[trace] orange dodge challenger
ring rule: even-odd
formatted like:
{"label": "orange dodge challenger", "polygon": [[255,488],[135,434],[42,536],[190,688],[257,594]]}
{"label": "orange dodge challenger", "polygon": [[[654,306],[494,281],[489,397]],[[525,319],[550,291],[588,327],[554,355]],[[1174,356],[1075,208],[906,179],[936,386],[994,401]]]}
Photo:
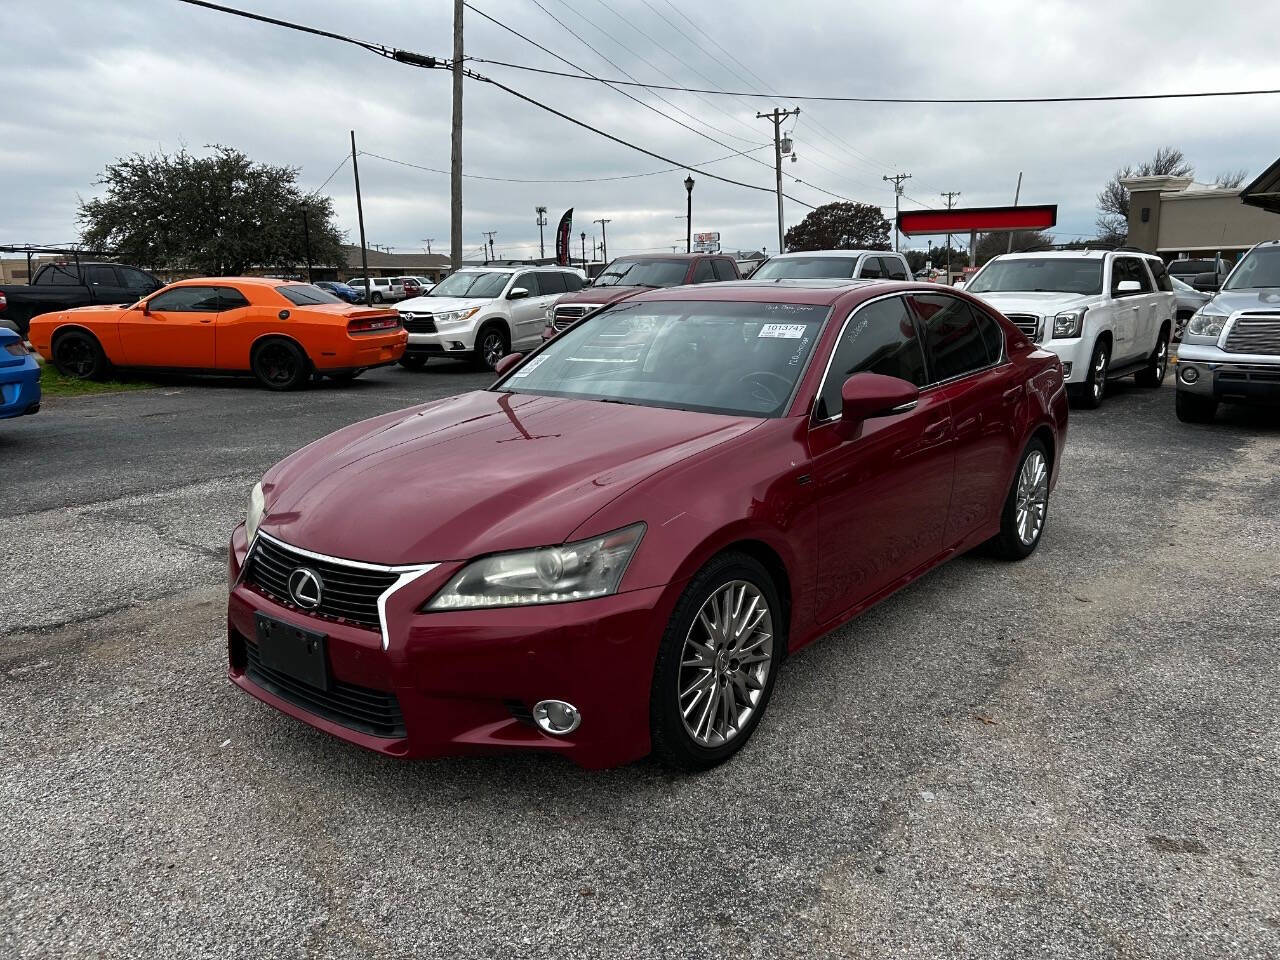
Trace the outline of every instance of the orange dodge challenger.
{"label": "orange dodge challenger", "polygon": [[91,306],[38,315],[31,320],[29,336],[33,346],[65,375],[83,379],[103,377],[112,367],[151,368],[197,372],[251,372],[267,389],[286,390],[301,386],[315,372],[337,380],[350,380],[372,367],[395,363],[403,354],[408,338],[395,309],[371,309],[346,303],[313,285],[269,278],[223,277],[183,280],[163,288],[131,306]]}

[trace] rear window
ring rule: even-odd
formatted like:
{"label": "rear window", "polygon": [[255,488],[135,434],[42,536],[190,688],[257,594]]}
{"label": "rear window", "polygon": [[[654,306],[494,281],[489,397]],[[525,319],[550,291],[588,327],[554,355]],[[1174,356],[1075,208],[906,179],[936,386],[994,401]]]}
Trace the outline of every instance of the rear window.
{"label": "rear window", "polygon": [[276,291],[297,306],[339,303],[343,302],[336,296],[311,284],[293,284],[276,287]]}
{"label": "rear window", "polygon": [[788,256],[767,261],[752,274],[752,279],[779,279],[784,278],[819,279],[852,278],[857,262],[857,257],[822,257]]}

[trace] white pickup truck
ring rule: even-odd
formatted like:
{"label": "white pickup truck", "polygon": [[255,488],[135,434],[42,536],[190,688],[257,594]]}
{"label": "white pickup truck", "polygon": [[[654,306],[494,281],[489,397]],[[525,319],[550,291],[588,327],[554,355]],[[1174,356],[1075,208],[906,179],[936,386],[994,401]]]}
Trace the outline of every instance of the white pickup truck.
{"label": "white pickup truck", "polygon": [[984,265],[964,288],[983,299],[1007,316],[1035,343],[1059,355],[1071,397],[1079,406],[1095,409],[1102,401],[1108,380],[1134,375],[1138,384],[1157,388],[1164,380],[1177,302],[1165,265],[1159,257],[1132,249],[1061,251],[1000,255]]}

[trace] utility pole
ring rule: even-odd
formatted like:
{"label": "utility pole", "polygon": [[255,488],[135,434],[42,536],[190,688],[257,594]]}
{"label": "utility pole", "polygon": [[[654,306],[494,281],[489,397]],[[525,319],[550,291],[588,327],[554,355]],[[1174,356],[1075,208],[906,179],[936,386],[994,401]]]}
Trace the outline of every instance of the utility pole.
{"label": "utility pole", "polygon": [[423,238],[422,242],[426,243],[426,253],[430,256],[432,253],[431,246],[434,241],[435,243],[435,238]]}
{"label": "utility pole", "polygon": [[487,239],[489,255],[489,260],[495,259],[494,254],[494,237],[497,231],[485,231],[483,232]]}
{"label": "utility pole", "polygon": [[309,237],[309,232],[308,215],[304,208],[302,216],[307,273],[307,283],[312,282],[312,262],[311,249]]}
{"label": "utility pole", "polygon": [[771,119],[774,126],[775,164],[779,247],[780,252],[785,249],[785,236],[782,179],[782,156],[791,152],[791,142],[789,137],[784,141],[781,134],[781,123],[786,118],[799,115],[801,109],[797,107],[790,111],[781,111],[776,108],[770,113],[757,113],[757,119]]}
{"label": "utility pole", "polygon": [[[947,255],[946,259],[947,281],[948,285],[952,282],[951,273],[951,258],[952,236],[949,232],[947,235]],[[949,191],[939,194],[946,200],[947,208],[952,209],[955,202],[955,198],[962,194],[958,191]]]}
{"label": "utility pole", "polygon": [[882,180],[894,183],[895,205],[895,215],[894,232],[895,236],[894,247],[895,252],[899,250],[900,242],[900,234],[898,228],[898,218],[900,207],[900,199],[903,193],[902,182],[906,179],[911,179],[910,173],[900,173],[892,176],[882,176]]}
{"label": "utility pole", "polygon": [[452,75],[451,181],[451,222],[450,226],[451,270],[456,272],[462,265],[462,110],[464,55],[463,28],[464,0],[454,0],[454,25]]}
{"label": "utility pole", "polygon": [[607,248],[607,240],[606,225],[612,220],[603,218],[592,222],[600,224],[602,228],[601,241],[601,261],[608,263]]}
{"label": "utility pole", "polygon": [[[1015,190],[1014,207],[1018,206],[1020,195],[1020,190],[1023,173],[1021,170],[1018,175],[1017,185]],[[1007,254],[1012,252],[1014,232],[1010,231],[1008,237]]]}
{"label": "utility pole", "polygon": [[545,206],[536,206],[535,209],[537,216],[537,224],[539,228],[539,239],[540,259],[545,259],[545,249],[543,228],[549,223],[546,216],[548,208]]}
{"label": "utility pole", "polygon": [[353,169],[356,197],[361,250],[362,274],[365,282],[364,287],[366,305],[372,306],[372,284],[369,279],[365,230],[363,219],[361,194],[358,170],[357,150],[354,130],[351,130],[350,135],[351,140]]}

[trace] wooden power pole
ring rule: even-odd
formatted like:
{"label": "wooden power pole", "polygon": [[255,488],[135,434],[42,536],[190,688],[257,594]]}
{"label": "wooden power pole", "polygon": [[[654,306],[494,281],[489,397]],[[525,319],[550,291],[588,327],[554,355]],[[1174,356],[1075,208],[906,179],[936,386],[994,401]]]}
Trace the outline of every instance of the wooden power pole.
{"label": "wooden power pole", "polygon": [[451,183],[451,207],[450,246],[451,272],[460,269],[462,262],[462,117],[464,52],[463,27],[464,0],[454,0],[454,27],[452,73]]}

